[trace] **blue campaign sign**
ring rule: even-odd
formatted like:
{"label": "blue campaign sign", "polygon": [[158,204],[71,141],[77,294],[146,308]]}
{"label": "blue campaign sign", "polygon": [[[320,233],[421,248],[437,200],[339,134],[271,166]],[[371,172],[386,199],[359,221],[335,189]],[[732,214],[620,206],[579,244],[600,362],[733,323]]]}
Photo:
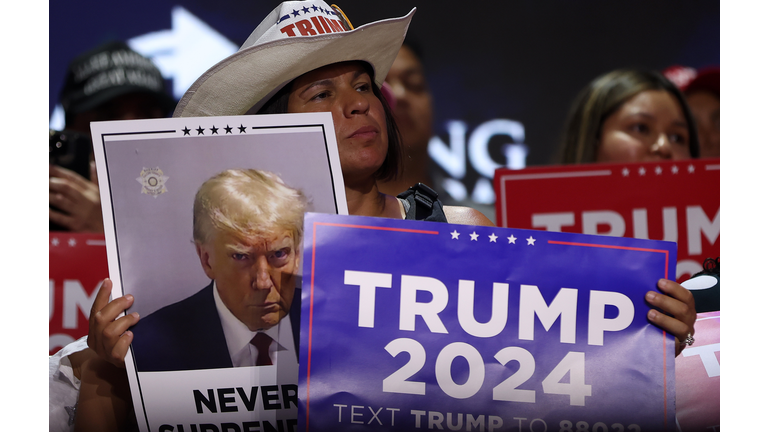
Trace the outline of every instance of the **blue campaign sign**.
{"label": "blue campaign sign", "polygon": [[363,430],[388,431],[433,430],[472,431],[651,431],[674,430],[674,339],[647,321],[646,291],[655,290],[658,279],[674,276],[676,243],[578,234],[309,213],[305,217],[305,232],[299,390],[299,431]]}

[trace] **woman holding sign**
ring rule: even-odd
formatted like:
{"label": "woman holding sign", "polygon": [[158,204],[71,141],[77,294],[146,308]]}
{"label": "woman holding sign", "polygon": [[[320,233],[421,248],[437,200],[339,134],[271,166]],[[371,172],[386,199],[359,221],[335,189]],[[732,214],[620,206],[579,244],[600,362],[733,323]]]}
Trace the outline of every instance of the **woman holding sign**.
{"label": "woman holding sign", "polygon": [[[609,72],[596,78],[582,90],[574,101],[567,119],[559,163],[566,164],[605,162],[634,162],[664,160],[681,160],[699,157],[699,143],[694,119],[684,97],[678,87],[658,72],[629,69],[621,69]],[[670,297],[651,292],[646,297],[649,302],[677,319],[651,311],[649,318],[653,323],[675,335],[677,343],[676,355],[693,342],[693,329],[692,324],[695,319],[695,310],[692,295],[678,284],[670,281],[659,281],[659,288]],[[690,307],[685,310],[672,300],[677,300]],[[688,328],[679,324],[690,323]]]}
{"label": "woman holding sign", "polygon": [[[321,1],[306,1],[298,7],[297,2],[283,3],[269,15],[248,39],[240,50],[206,72],[190,89],[177,106],[174,116],[214,116],[269,113],[332,112],[350,214],[405,219],[421,219],[473,225],[493,225],[477,210],[460,207],[443,207],[430,190],[421,187],[396,197],[379,193],[376,181],[396,176],[399,168],[399,135],[392,116],[379,88],[401,45],[414,11],[401,18],[379,21],[354,30],[344,15]],[[140,320],[135,313],[116,318],[133,303],[132,297],[122,297],[108,302],[111,284],[108,280],[98,293],[91,312],[88,344],[94,353],[90,369],[97,365],[103,367],[103,359],[121,368],[133,335],[128,329]],[[648,320],[683,340],[692,331],[695,314],[691,295],[674,281],[659,281],[660,292],[648,292],[648,302],[660,310],[649,313]],[[124,417],[112,416],[110,410],[103,410],[105,397],[98,394],[101,388],[127,386],[125,373],[114,367],[113,373],[97,375],[84,370],[77,424],[98,428],[104,422],[121,423]],[[125,393],[113,392],[111,405],[115,411],[125,412],[131,401],[118,395]]]}

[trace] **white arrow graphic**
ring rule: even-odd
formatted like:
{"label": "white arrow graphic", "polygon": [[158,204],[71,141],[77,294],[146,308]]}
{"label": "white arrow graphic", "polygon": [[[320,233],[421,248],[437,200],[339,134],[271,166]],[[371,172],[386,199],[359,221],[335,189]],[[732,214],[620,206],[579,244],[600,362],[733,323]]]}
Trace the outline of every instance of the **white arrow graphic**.
{"label": "white arrow graphic", "polygon": [[191,86],[198,77],[219,61],[237,51],[238,47],[207,24],[179,5],[172,8],[172,28],[168,30],[161,30],[132,38],[127,42],[131,48],[152,60],[160,70],[164,77],[173,80],[173,92],[176,99],[181,98],[186,90]]}
{"label": "white arrow graphic", "polygon": [[[207,24],[179,5],[172,8],[172,28],[149,33],[129,39],[127,43],[131,48],[152,60],[165,78],[173,80],[173,96],[179,100],[197,78],[219,61],[237,51],[238,47]],[[64,117],[61,105],[57,104],[49,121],[49,127],[61,131],[64,127]]]}

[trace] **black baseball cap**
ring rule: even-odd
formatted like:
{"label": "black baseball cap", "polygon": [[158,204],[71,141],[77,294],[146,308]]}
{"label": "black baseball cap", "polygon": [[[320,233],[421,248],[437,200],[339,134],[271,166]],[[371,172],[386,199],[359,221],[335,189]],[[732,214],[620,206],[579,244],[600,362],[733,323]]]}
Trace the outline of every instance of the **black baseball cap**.
{"label": "black baseball cap", "polygon": [[166,112],[170,112],[177,103],[165,90],[165,83],[161,73],[151,60],[134,51],[123,41],[113,41],[104,44],[77,57],[69,65],[64,86],[60,94],[60,102],[67,117],[75,114],[93,109],[119,96],[132,93],[145,93],[154,96],[159,106]]}

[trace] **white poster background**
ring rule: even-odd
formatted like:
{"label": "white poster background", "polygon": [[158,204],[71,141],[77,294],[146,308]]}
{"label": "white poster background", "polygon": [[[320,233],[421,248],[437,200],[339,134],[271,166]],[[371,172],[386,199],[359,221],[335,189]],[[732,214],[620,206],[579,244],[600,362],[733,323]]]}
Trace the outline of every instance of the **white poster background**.
{"label": "white poster background", "polygon": [[[144,316],[196,293],[211,282],[202,270],[192,240],[192,208],[195,193],[204,181],[223,170],[235,168],[250,168],[270,171],[280,176],[287,185],[302,190],[310,202],[309,211],[337,214],[348,214],[334,129],[330,113],[311,113],[220,117],[178,118],[124,121],[94,122],[91,126],[102,205],[110,277],[114,284],[111,298],[133,293],[135,301],[128,313],[135,311]],[[297,382],[297,371],[279,366],[168,372],[137,372],[130,351],[126,363],[138,424],[142,431],[157,431],[160,425],[186,425],[183,430],[189,430],[191,424],[234,422],[274,418],[296,417],[295,409],[261,412],[262,401],[259,393],[255,411],[247,412],[237,392],[233,394],[238,412],[198,415],[191,391],[241,387],[249,394],[252,386]],[[163,193],[149,193],[143,183],[142,170],[162,170]]]}

